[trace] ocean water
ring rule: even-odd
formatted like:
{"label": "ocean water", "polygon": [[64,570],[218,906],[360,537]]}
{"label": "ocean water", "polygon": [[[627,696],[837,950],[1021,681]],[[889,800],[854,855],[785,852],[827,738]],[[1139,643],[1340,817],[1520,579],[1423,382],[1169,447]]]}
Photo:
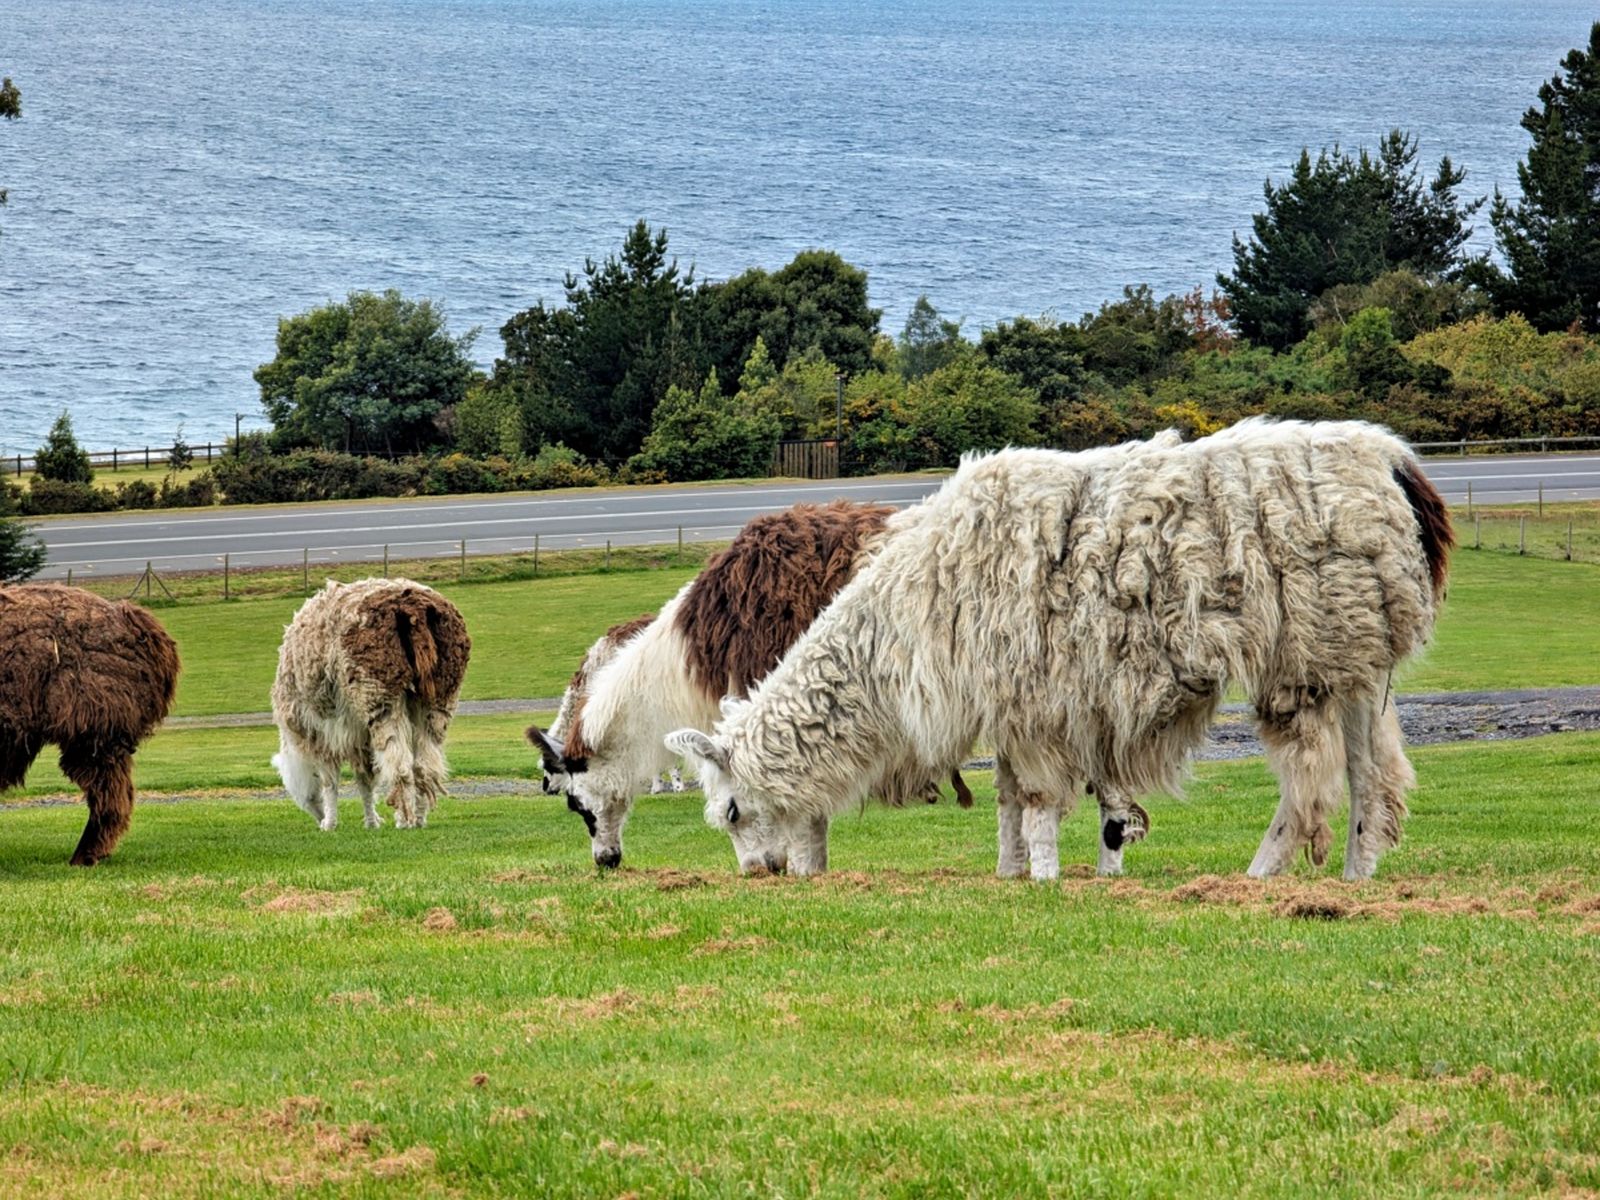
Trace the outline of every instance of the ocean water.
{"label": "ocean water", "polygon": [[0,125],[0,180],[12,193],[0,216],[0,454],[33,448],[62,407],[93,448],[167,443],[180,423],[195,443],[262,423],[251,370],[272,355],[276,320],[357,288],[393,288],[442,301],[455,331],[481,325],[476,357],[492,362],[502,321],[535,300],[560,301],[562,274],[614,249],[637,217],[668,227],[674,252],[701,277],[719,278],[823,245],[866,267],[887,330],[896,331],[919,293],[971,330],[1020,313],[1076,317],[1135,281],[1183,291],[1229,267],[1231,235],[1247,230],[1267,175],[1281,177],[1304,144],[1370,145],[1390,126],[1414,130],[1430,167],[1445,152],[1467,168],[1469,192],[1516,191],[1515,164],[1527,146],[1518,118],[1599,12],[1575,0],[1339,0],[863,0],[0,0],[0,70],[23,88],[24,120]]}

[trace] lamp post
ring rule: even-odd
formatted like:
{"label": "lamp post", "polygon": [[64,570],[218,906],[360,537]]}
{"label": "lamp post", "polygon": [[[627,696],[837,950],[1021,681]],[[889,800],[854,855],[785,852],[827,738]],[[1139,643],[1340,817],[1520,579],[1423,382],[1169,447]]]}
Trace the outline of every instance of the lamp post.
{"label": "lamp post", "polygon": [[835,377],[837,388],[836,415],[836,439],[842,442],[842,414],[847,376],[847,372],[839,371]]}
{"label": "lamp post", "polygon": [[241,425],[242,415],[236,412],[235,417],[235,434],[234,452],[237,457],[240,452]]}

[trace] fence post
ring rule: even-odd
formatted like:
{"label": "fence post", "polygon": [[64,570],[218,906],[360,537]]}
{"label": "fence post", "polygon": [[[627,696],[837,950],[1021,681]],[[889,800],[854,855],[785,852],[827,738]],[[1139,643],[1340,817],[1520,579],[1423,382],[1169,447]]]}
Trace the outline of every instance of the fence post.
{"label": "fence post", "polygon": [[[73,570],[70,566],[67,573],[66,583],[68,587],[72,586],[73,574]],[[1569,524],[1569,547],[1570,545],[1570,522]]]}
{"label": "fence post", "polygon": [[609,571],[611,566],[611,539],[606,539],[605,558],[604,562],[605,570]]}
{"label": "fence post", "polygon": [[680,563],[683,553],[683,528],[681,524],[677,528],[677,556]]}
{"label": "fence post", "polygon": [[20,478],[22,474],[22,457],[20,453],[16,457],[16,475]]}
{"label": "fence post", "polygon": [[384,578],[388,578],[389,572],[389,546],[386,542],[383,546],[383,574]]}
{"label": "fence post", "polygon": [[146,599],[148,600],[151,595],[151,578],[153,571],[151,562],[147,561],[146,569],[144,578]]}
{"label": "fence post", "polygon": [[1459,444],[1460,456],[1464,458],[1466,455],[1466,440],[1462,439]]}
{"label": "fence post", "polygon": [[539,560],[540,537],[536,532],[533,555],[533,575],[537,576]]}
{"label": "fence post", "polygon": [[308,548],[303,548],[302,580],[303,590],[303,595],[309,595],[309,552]]}
{"label": "fence post", "polygon": [[112,456],[112,470],[115,471],[118,469],[118,450],[114,448],[111,452]]}
{"label": "fence post", "polygon": [[460,542],[460,556],[458,576],[458,582],[464,582],[466,561],[466,539],[462,538]]}
{"label": "fence post", "polygon": [[1525,554],[1525,535],[1526,517],[1523,515],[1519,517],[1519,555]]}
{"label": "fence post", "polygon": [[1481,512],[1474,518],[1475,530],[1474,550],[1481,549]]}
{"label": "fence post", "polygon": [[1566,558],[1568,562],[1573,561],[1573,519],[1569,518],[1567,534],[1567,549]]}
{"label": "fence post", "polygon": [[225,553],[224,560],[224,600],[231,598],[230,573],[230,554]]}
{"label": "fence post", "polygon": [[147,470],[150,466],[150,448],[147,446],[144,451],[144,458],[145,460],[144,465]]}
{"label": "fence post", "polygon": [[1467,490],[1467,504],[1469,519],[1473,514],[1473,485],[1469,479]]}
{"label": "fence post", "polygon": [[1543,515],[1544,489],[1542,479],[1538,486],[1538,514],[1541,519]]}

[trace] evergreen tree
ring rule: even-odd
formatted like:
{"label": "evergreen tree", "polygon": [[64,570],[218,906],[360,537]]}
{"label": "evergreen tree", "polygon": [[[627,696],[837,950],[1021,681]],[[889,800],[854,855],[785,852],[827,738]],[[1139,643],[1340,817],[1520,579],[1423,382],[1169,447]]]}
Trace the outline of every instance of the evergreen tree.
{"label": "evergreen tree", "polygon": [[48,434],[45,445],[35,452],[35,471],[39,478],[56,482],[90,484],[94,477],[87,452],[83,450],[76,439],[68,412],[63,410]]}
{"label": "evergreen tree", "polygon": [[0,584],[22,582],[36,574],[46,562],[46,549],[40,540],[14,516],[14,490],[8,485],[0,484]]}
{"label": "evergreen tree", "polygon": [[909,314],[898,344],[900,371],[908,381],[919,379],[950,363],[972,347],[961,335],[960,323],[944,320],[925,295],[920,295]]}
{"label": "evergreen tree", "polygon": [[1579,321],[1590,331],[1600,330],[1600,24],[1592,25],[1587,51],[1574,48],[1561,62],[1561,72],[1539,88],[1539,106],[1528,108],[1520,123],[1533,139],[1525,161],[1517,166],[1521,198],[1514,206],[1497,189],[1490,218],[1507,270],[1484,267],[1484,284],[1501,313],[1520,312],[1538,329],[1555,330]]}
{"label": "evergreen tree", "polygon": [[[20,92],[8,76],[0,81],[0,118],[15,120],[21,117]],[[0,206],[5,205],[7,198],[7,190],[0,185]]]}
{"label": "evergreen tree", "polygon": [[1402,267],[1426,278],[1452,275],[1465,265],[1460,253],[1471,232],[1469,220],[1483,200],[1464,202],[1455,194],[1466,175],[1443,157],[1433,180],[1425,183],[1415,166],[1418,149],[1411,136],[1395,129],[1381,141],[1375,157],[1363,149],[1353,158],[1336,147],[1322,150],[1314,161],[1304,149],[1288,181],[1275,187],[1269,178],[1265,185],[1266,212],[1254,214],[1250,241],[1234,238],[1235,274],[1217,276],[1240,332],[1254,342],[1282,350],[1302,340],[1309,328],[1308,312],[1314,300],[1332,287],[1369,282],[1385,272]]}

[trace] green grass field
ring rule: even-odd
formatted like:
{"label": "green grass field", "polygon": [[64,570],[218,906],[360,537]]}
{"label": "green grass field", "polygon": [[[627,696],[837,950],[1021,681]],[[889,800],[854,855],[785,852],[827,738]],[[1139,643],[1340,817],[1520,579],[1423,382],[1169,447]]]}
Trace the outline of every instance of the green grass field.
{"label": "green grass field", "polygon": [[[1434,647],[1398,681],[1409,691],[1548,686],[1593,682],[1600,678],[1600,641],[1590,631],[1600,626],[1600,573],[1590,566],[1463,551],[1455,554],[1449,598]],[[609,625],[661,606],[694,572],[687,567],[460,585],[438,585],[462,608],[474,640],[474,656],[462,696],[467,699],[556,697],[592,640]],[[174,715],[187,716],[266,711],[281,631],[302,601],[297,597],[160,608],[158,616],[178,641],[185,665]]]}
{"label": "green grass field", "polygon": [[[26,798],[67,790],[47,760],[0,812],[0,1196],[738,1196],[1595,1195],[1600,1188],[1600,839],[1595,836],[1600,734],[1421,749],[1407,837],[1368,885],[1337,883],[1342,826],[1328,868],[1257,886],[1240,875],[1273,811],[1276,787],[1261,761],[1201,765],[1186,800],[1152,800],[1152,838],[1128,851],[1128,879],[1093,880],[1094,817],[1080,810],[1063,829],[1064,882],[1046,886],[992,879],[995,817],[988,778],[974,779],[980,806],[851,813],[835,823],[832,875],[816,880],[738,880],[727,840],[704,826],[698,796],[642,798],[628,833],[628,867],[597,875],[580,820],[541,794],[445,799],[427,831],[363,830],[353,801],[340,831],[323,835],[288,801],[239,794],[276,788],[270,726],[163,730],[139,752],[139,787],[190,798],[140,804],[117,854],[89,872],[64,866],[83,822],[82,804],[29,805]],[[1600,682],[1600,574],[1594,567],[1461,552],[1436,647],[1398,683],[1411,692]],[[678,569],[452,587],[476,638],[470,698],[553,696],[603,626],[660,604],[689,574]],[[265,709],[279,635],[297,600],[162,608],[187,660],[179,711],[194,715]],[[537,766],[515,715],[458,718],[449,749],[457,774],[532,778]]]}
{"label": "green grass field", "polygon": [[[544,797],[446,801],[425,832],[363,831],[350,804],[344,828],[325,836],[285,800],[145,804],[116,856],[91,872],[64,868],[82,813],[64,805],[2,814],[0,946],[0,1191],[9,1196],[429,1196],[1501,1195],[1600,1189],[1600,841],[1593,836],[1596,735],[1422,751],[1408,837],[1365,886],[1307,873],[1260,887],[1239,878],[1275,799],[1261,763],[1203,766],[1187,801],[1152,805],[1153,838],[1129,851],[1129,879],[1040,885],[992,880],[994,809],[981,779],[979,809],[870,810],[837,821],[831,877],[738,881],[726,841],[703,826],[694,797],[643,799],[630,831],[630,867],[596,876],[579,821]],[[1063,831],[1064,858],[1088,871],[1094,822],[1081,810]]]}

